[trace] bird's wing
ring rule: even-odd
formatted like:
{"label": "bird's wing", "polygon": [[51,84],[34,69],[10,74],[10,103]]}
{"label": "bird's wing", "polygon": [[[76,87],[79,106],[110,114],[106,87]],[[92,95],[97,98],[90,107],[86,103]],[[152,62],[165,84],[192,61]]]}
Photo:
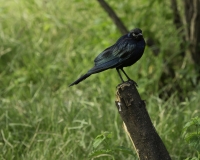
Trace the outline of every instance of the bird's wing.
{"label": "bird's wing", "polygon": [[94,63],[95,61],[95,66],[101,66],[106,65],[104,66],[110,67],[114,66],[120,62],[127,59],[131,56],[131,54],[135,47],[135,44],[131,43],[131,38],[125,37],[123,36],[112,46],[106,49],[100,54],[95,58]]}

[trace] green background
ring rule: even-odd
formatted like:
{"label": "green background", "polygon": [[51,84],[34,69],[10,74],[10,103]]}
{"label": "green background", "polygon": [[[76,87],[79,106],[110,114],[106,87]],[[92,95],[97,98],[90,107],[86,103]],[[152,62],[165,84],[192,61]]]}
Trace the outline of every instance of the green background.
{"label": "green background", "polygon": [[[122,126],[122,121],[115,106],[115,92],[120,80],[115,70],[109,70],[92,76],[78,85],[69,88],[68,85],[85,73],[93,66],[93,59],[106,48],[115,43],[121,34],[106,13],[100,6],[97,1],[82,0],[0,0],[0,7],[0,159],[13,160],[20,160],[67,159],[76,160],[87,159],[93,148],[92,144],[96,136],[105,131],[112,132],[113,136],[110,146],[122,146],[132,149],[132,145]],[[196,76],[193,66],[185,60],[175,65],[176,75],[174,79],[168,79],[165,86],[159,87],[160,79],[166,65],[172,61],[180,61],[176,58],[180,53],[180,47],[181,39],[172,22],[172,15],[169,2],[141,0],[132,1],[130,0],[118,1],[110,0],[109,3],[129,30],[138,27],[142,29],[144,38],[156,37],[160,51],[158,56],[154,56],[150,47],[146,47],[143,57],[134,65],[125,69],[128,75],[138,83],[141,96],[146,102],[147,108],[153,123],[173,159],[182,159],[194,156],[197,152],[184,141],[182,134],[183,126],[193,117],[199,115],[200,86],[195,83]],[[114,159],[135,159],[135,156],[121,152],[117,152],[113,154]],[[174,86],[175,82],[181,85],[182,91],[177,90]],[[173,91],[170,95],[165,92],[174,87]],[[189,80],[193,80],[195,87],[191,87]],[[98,159],[111,159],[108,155]],[[164,95],[162,99],[159,94]]]}

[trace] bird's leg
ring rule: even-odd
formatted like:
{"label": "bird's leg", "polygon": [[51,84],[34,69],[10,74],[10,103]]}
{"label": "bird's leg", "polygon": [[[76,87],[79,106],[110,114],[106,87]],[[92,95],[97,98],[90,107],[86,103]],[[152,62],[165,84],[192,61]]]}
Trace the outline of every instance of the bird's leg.
{"label": "bird's leg", "polygon": [[121,69],[123,73],[124,73],[128,80],[131,80],[128,76],[123,69],[122,67]]}
{"label": "bird's leg", "polygon": [[137,83],[133,80],[129,78],[129,77],[125,72],[122,67],[121,69],[123,73],[124,73],[128,80],[128,81],[132,81],[136,87],[138,87]]}
{"label": "bird's leg", "polygon": [[123,83],[124,81],[120,73],[119,69],[116,68],[117,71],[120,78]]}

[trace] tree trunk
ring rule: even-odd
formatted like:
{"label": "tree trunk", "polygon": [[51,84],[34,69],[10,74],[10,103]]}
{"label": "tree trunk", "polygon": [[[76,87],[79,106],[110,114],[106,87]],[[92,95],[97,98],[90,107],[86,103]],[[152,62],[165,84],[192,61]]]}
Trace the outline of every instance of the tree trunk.
{"label": "tree trunk", "polygon": [[189,44],[189,48],[188,51],[190,54],[194,63],[195,63],[198,68],[200,68],[200,0],[185,0],[183,1],[184,9],[184,21],[186,28],[186,42],[190,43]]}

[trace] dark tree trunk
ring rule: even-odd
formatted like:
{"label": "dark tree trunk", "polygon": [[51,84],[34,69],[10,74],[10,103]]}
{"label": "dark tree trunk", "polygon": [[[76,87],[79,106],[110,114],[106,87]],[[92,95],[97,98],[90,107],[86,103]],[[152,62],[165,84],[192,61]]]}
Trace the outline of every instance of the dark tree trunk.
{"label": "dark tree trunk", "polygon": [[200,0],[184,0],[183,2],[182,0],[184,7],[184,21],[186,28],[185,27],[186,33],[186,42],[190,43],[189,44],[188,52],[189,52],[191,56],[193,61],[199,69],[200,67]]}
{"label": "dark tree trunk", "polygon": [[179,28],[183,27],[182,21],[181,18],[180,13],[178,9],[177,1],[175,0],[171,0],[171,7],[173,14],[173,21],[177,29],[181,29]]}
{"label": "dark tree trunk", "polygon": [[180,11],[179,13],[177,2],[176,0],[171,0],[171,7],[173,14],[173,22],[177,30],[178,30],[182,37],[183,41],[180,45],[181,50],[181,54],[184,59],[185,53],[185,48],[184,50],[185,46],[185,34],[183,34],[184,30],[183,25],[183,20],[181,18]]}

